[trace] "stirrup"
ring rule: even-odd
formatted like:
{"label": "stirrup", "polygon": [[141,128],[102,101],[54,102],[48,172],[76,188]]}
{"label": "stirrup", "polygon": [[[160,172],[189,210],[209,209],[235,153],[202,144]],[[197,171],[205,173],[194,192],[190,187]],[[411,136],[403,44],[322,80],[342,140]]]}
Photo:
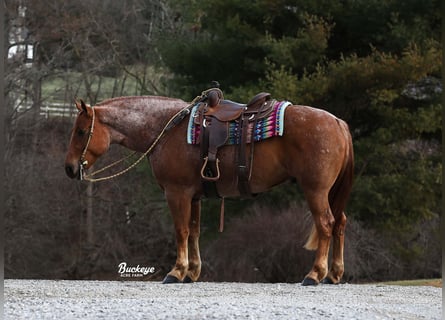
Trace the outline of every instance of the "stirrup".
{"label": "stirrup", "polygon": [[219,163],[220,159],[216,159],[216,167],[217,175],[214,177],[212,177],[206,176],[204,172],[207,166],[208,162],[208,157],[207,155],[204,159],[204,163],[201,170],[201,178],[208,181],[215,181],[219,180],[220,176]]}

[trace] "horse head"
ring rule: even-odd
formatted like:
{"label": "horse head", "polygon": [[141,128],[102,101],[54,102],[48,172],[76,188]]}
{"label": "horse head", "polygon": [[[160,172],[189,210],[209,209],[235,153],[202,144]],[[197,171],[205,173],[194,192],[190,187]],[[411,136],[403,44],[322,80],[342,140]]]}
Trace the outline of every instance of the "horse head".
{"label": "horse head", "polygon": [[101,123],[96,114],[96,110],[92,107],[84,103],[81,99],[80,102],[76,101],[75,104],[79,111],[72,130],[70,142],[65,161],[65,170],[67,175],[71,178],[82,179],[82,171],[91,167],[101,155],[102,155],[108,150],[110,143],[110,135],[108,130],[105,125]]}

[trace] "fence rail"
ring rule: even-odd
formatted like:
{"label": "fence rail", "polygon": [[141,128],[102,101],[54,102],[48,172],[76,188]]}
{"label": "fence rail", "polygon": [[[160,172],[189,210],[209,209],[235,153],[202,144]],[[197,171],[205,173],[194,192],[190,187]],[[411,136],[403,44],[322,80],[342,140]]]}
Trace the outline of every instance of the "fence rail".
{"label": "fence rail", "polygon": [[[75,117],[77,114],[77,109],[73,107],[73,105],[65,103],[51,102],[45,102],[41,105],[39,115],[46,118],[55,117]],[[23,112],[27,111],[32,108],[31,104],[21,103],[17,108],[17,112]]]}
{"label": "fence rail", "polygon": [[77,114],[77,109],[72,107],[72,105],[70,105],[63,103],[48,103],[46,104],[41,106],[40,111],[40,115],[45,116],[45,118],[48,118],[53,116],[64,117],[75,117]]}

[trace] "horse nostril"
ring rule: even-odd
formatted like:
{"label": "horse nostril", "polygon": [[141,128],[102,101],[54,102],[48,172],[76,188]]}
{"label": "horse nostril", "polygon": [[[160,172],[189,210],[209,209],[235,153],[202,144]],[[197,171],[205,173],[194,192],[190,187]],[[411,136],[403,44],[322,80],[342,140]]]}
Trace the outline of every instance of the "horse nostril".
{"label": "horse nostril", "polygon": [[67,165],[69,164],[65,165],[65,171],[68,176],[68,177],[72,178],[76,178],[75,177],[74,169],[72,165]]}

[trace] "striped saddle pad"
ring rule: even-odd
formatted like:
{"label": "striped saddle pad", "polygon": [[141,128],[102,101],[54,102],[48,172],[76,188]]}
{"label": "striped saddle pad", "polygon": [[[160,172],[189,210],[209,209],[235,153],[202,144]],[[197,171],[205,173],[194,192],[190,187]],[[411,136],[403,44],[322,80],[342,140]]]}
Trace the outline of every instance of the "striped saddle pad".
{"label": "striped saddle pad", "polygon": [[[276,136],[282,136],[284,131],[284,116],[285,110],[291,103],[287,101],[282,101],[275,104],[272,112],[268,117],[258,120],[253,131],[254,122],[249,123],[249,128],[248,132],[247,143],[252,142],[252,131],[253,133],[253,138],[254,142],[260,141],[269,138]],[[198,105],[196,105],[191,112],[188,124],[187,137],[187,144],[199,144],[200,140],[200,125],[195,124],[194,118],[198,116],[197,111]],[[229,136],[226,145],[232,145],[239,144],[241,140],[240,131],[240,124],[238,120],[236,120],[229,123]]]}

